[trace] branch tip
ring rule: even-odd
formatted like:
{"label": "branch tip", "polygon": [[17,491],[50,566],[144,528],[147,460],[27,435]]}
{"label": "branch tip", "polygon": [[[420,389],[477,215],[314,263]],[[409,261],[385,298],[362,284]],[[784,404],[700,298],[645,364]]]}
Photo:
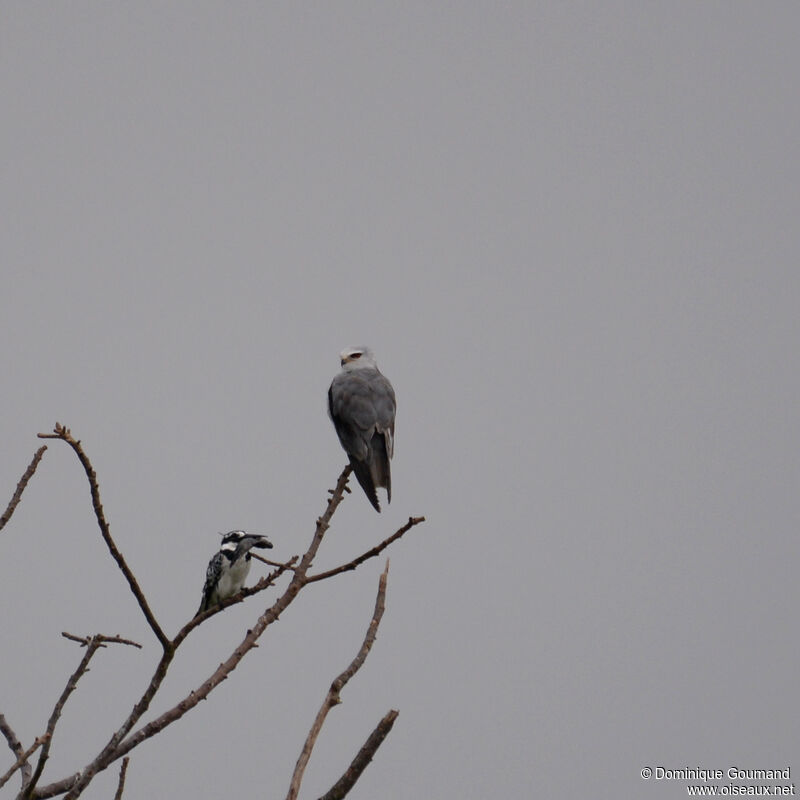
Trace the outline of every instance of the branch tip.
{"label": "branch tip", "polygon": [[35,453],[32,460],[23,474],[18,483],[14,493],[4,513],[0,518],[0,531],[7,524],[20,502],[24,491],[37,468],[48,446],[43,445]]}
{"label": "branch tip", "polygon": [[349,768],[339,780],[320,800],[340,800],[346,796],[373,758],[377,750],[391,730],[399,712],[392,709],[384,716],[370,735],[352,762]]}
{"label": "branch tip", "polygon": [[57,422],[54,428],[54,435],[39,435],[43,438],[57,438],[63,440],[73,449],[85,471],[89,484],[95,516],[102,536],[111,555],[114,559],[127,581],[149,625],[165,652],[169,649],[171,643],[157,621],[137,580],[121,552],[117,547],[110,533],[110,526],[106,519],[100,497],[99,487],[96,477],[96,472],[81,445],[80,440],[76,440],[71,434],[69,428]]}

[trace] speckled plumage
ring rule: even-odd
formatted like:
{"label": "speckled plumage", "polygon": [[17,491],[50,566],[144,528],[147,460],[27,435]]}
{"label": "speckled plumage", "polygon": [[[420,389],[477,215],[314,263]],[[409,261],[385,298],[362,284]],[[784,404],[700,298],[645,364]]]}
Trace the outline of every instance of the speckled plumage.
{"label": "speckled plumage", "polygon": [[264,536],[247,534],[245,531],[235,530],[228,533],[223,537],[220,549],[211,559],[207,568],[202,600],[197,615],[240,591],[244,584],[251,565],[250,549],[254,547],[271,548],[272,544]]}

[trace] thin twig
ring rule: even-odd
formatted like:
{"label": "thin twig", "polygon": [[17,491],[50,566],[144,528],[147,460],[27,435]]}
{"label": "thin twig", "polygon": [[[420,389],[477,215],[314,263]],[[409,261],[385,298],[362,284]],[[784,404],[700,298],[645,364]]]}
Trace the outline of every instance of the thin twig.
{"label": "thin twig", "polygon": [[330,490],[331,496],[324,514],[317,519],[315,533],[311,543],[295,573],[292,584],[303,585],[307,582],[307,572],[311,565],[321,543],[324,535],[330,524],[330,520],[344,497],[344,493],[348,491],[347,482],[352,470],[352,466],[348,463],[340,475],[334,490]]}
{"label": "thin twig", "polygon": [[22,779],[23,786],[29,780],[32,772],[32,768],[28,760],[24,758],[24,751],[22,746],[14,731],[2,713],[0,713],[0,731],[6,739],[9,747],[18,760],[22,761],[21,765]]}
{"label": "thin twig", "polygon": [[347,795],[368,765],[392,728],[399,713],[397,710],[390,710],[380,721],[368,738],[344,774],[328,792],[319,799],[321,800],[341,800]]}
{"label": "thin twig", "polygon": [[[103,646],[102,636],[89,637],[82,642],[87,648],[78,666],[69,679],[54,707],[48,722],[44,736],[46,739],[39,756],[33,776],[26,786],[23,793],[23,798],[31,798],[49,755],[52,738],[56,725],[61,716],[64,707],[69,697],[76,687],[79,680],[88,669],[89,663],[96,651]],[[81,641],[79,637],[68,634],[63,634],[67,638]]]}
{"label": "thin twig", "polygon": [[[4,785],[20,767],[27,763],[30,756],[48,739],[48,734],[44,734],[36,739],[32,745],[25,752],[20,755],[15,763],[0,779],[0,788]],[[23,776],[23,784],[25,779]]]}
{"label": "thin twig", "polygon": [[21,499],[23,493],[29,481],[35,472],[47,448],[45,444],[37,450],[31,462],[18,483],[15,491],[4,513],[0,518],[0,531],[5,526],[10,519]]}
{"label": "thin twig", "polygon": [[142,649],[142,645],[132,640],[121,637],[118,635],[109,636],[101,634],[97,634],[84,637],[79,636],[66,632],[62,632],[62,636],[70,640],[78,642],[83,646],[88,646],[93,640],[97,642],[99,647],[105,647],[105,643],[115,643],[127,645]]}
{"label": "thin twig", "polygon": [[310,583],[326,579],[347,571],[354,570],[362,563],[369,559],[378,555],[395,541],[400,538],[413,527],[425,521],[425,517],[410,517],[407,523],[390,536],[377,545],[351,561],[340,566],[308,577],[306,582]]}
{"label": "thin twig", "polygon": [[111,536],[109,525],[105,518],[103,507],[100,498],[99,487],[95,471],[79,440],[75,439],[67,427],[57,423],[52,434],[38,434],[39,438],[52,439],[59,439],[67,443],[77,455],[86,473],[89,482],[94,511],[103,538],[110,552],[126,579],[148,623],[161,644],[165,651],[170,647],[170,641],[158,623],[135,577]]}
{"label": "thin twig", "polygon": [[267,565],[275,567],[282,567],[285,569],[294,569],[293,563],[298,560],[298,556],[294,556],[289,562],[277,562],[266,558],[254,552],[250,551],[251,557]]}
{"label": "thin twig", "polygon": [[377,630],[385,608],[385,596],[389,565],[388,559],[386,566],[380,577],[374,611],[363,642],[357,654],[350,664],[332,683],[307,736],[294,770],[286,800],[296,800],[304,772],[319,734],[330,709],[340,703],[340,692],[363,664],[376,638]]}
{"label": "thin twig", "polygon": [[123,759],[121,764],[117,789],[114,800],[121,800],[124,788],[127,769],[130,758],[126,756]]}

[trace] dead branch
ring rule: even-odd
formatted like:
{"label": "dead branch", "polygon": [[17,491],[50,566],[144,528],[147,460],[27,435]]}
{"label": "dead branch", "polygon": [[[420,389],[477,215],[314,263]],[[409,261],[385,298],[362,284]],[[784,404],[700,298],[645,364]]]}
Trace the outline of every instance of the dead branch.
{"label": "dead branch", "polygon": [[[45,734],[36,739],[32,745],[23,754],[22,752],[13,766],[0,778],[0,788],[4,785],[20,767],[27,763],[30,757],[40,746],[46,742],[49,735]],[[23,785],[26,779],[23,774]],[[30,765],[28,765],[30,772]]]}
{"label": "dead branch", "polygon": [[397,710],[390,710],[380,721],[357,754],[350,766],[339,780],[320,800],[340,800],[346,796],[369,764],[380,746],[392,728],[399,713]]}
{"label": "dead branch", "polygon": [[69,634],[63,634],[67,638],[83,642],[81,646],[86,646],[86,651],[78,666],[71,676],[56,703],[50,716],[44,736],[45,741],[39,756],[35,770],[31,779],[25,787],[22,796],[27,799],[31,798],[49,755],[52,738],[56,725],[60,718],[67,700],[76,687],[79,680],[86,672],[90,661],[98,649],[104,645],[102,640],[107,637],[98,636],[82,639]]}
{"label": "dead branch", "polygon": [[24,756],[24,750],[14,731],[2,713],[0,713],[0,732],[5,738],[12,752],[21,763],[22,778],[23,784],[30,779],[32,768],[29,762]]}
{"label": "dead branch", "polygon": [[[97,774],[145,740],[155,735],[177,720],[203,700],[236,668],[244,656],[254,647],[266,628],[278,619],[280,615],[291,603],[307,582],[307,572],[329,526],[333,514],[343,498],[351,468],[348,464],[342,472],[327,504],[326,510],[316,523],[315,531],[308,549],[300,561],[286,590],[260,617],[228,659],[202,684],[172,708],[128,737],[130,731],[146,711],[164,679],[177,647],[191,629],[211,615],[210,611],[196,617],[181,630],[172,641],[168,640],[161,658],[146,690],[125,721],[91,763],[82,770],[37,790],[34,797],[45,798],[66,792],[65,800],[75,800]],[[219,606],[219,610],[244,598],[249,590],[245,590]],[[287,569],[287,564],[278,570]],[[51,438],[64,438],[59,435]]]}
{"label": "dead branch", "polygon": [[[41,772],[37,764],[37,774],[22,793],[30,800],[40,800],[65,793],[65,800],[76,800],[96,775],[121,757],[127,761],[127,753],[182,717],[203,700],[233,671],[248,652],[253,649],[268,626],[275,622],[308,583],[354,568],[383,550],[424,518],[410,518],[407,525],[376,547],[335,570],[309,578],[308,573],[335,511],[343,499],[351,469],[349,464],[341,473],[322,516],[318,518],[309,547],[301,558],[278,564],[271,574],[210,610],[193,618],[182,627],[172,640],[166,638],[158,627],[130,570],[111,539],[100,501],[95,473],[80,445],[64,426],[56,425],[55,435],[42,435],[48,438],[59,438],[67,442],[77,454],[88,476],[96,515],[104,540],[130,585],[163,648],[163,653],[145,690],[123,723],[93,760],[82,770],[42,787],[34,788]],[[131,732],[147,710],[163,682],[178,647],[192,630],[212,615],[274,584],[275,580],[286,571],[292,571],[293,575],[286,589],[261,615],[231,655],[195,690],[191,692],[173,707],[136,731]],[[388,564],[381,578],[373,618],[361,649],[349,667],[331,684],[325,712],[339,701],[340,691],[362,664],[374,641],[378,624],[383,613]],[[104,636],[82,637],[64,632],[64,636],[88,648],[81,664],[87,664],[90,653],[110,642],[139,646],[130,640]],[[369,741],[361,750],[370,754],[352,781],[356,781],[382,740],[371,746]],[[125,763],[120,771],[119,797],[123,789]],[[309,756],[319,730],[308,747]],[[353,770],[354,763],[340,782]],[[80,666],[74,677],[77,683]]]}
{"label": "dead branch", "polygon": [[287,800],[296,800],[305,769],[314,746],[330,709],[341,702],[339,693],[363,664],[376,638],[377,630],[385,608],[385,596],[389,565],[388,559],[386,566],[380,577],[374,611],[363,642],[357,654],[348,667],[333,681],[308,734],[295,768],[287,795]]}
{"label": "dead branch", "polygon": [[[260,617],[231,656],[204,683],[175,706],[125,740],[117,749],[114,758],[119,758],[146,739],[153,736],[178,719],[204,699],[233,671],[247,652],[254,647],[266,628],[278,619],[280,615],[291,603],[307,582],[306,573],[320,545],[334,512],[342,500],[352,468],[348,464],[340,475],[334,490],[330,490],[331,495],[324,513],[317,521],[311,544],[294,571],[293,577],[284,593]],[[185,632],[216,611],[210,610],[190,621],[175,638],[176,644],[185,637]],[[216,608],[220,610],[235,602],[240,602],[242,597],[259,590],[257,584],[249,589],[244,589],[236,596],[225,601]],[[294,563],[294,558],[277,569],[282,572]]]}
{"label": "dead branch", "polygon": [[126,579],[148,623],[161,644],[165,651],[170,647],[170,641],[163,631],[156,619],[135,577],[111,536],[109,525],[105,518],[95,471],[79,440],[75,439],[67,427],[57,423],[52,434],[38,434],[38,438],[53,439],[59,439],[67,443],[76,454],[85,471],[89,482],[94,511],[103,538],[110,552]]}
{"label": "dead branch", "polygon": [[347,482],[353,468],[348,463],[340,475],[334,490],[329,490],[331,496],[324,514],[317,519],[315,533],[311,543],[295,573],[293,581],[304,584],[307,582],[306,574],[313,561],[324,535],[330,524],[330,520],[344,497],[344,492],[348,491]]}
{"label": "dead branch", "polygon": [[115,643],[127,645],[142,649],[142,645],[132,640],[123,638],[118,635],[110,636],[99,634],[92,636],[83,637],[74,635],[67,632],[62,632],[62,636],[70,640],[78,642],[83,646],[88,646],[93,640],[97,642],[99,647],[105,647],[107,643]]}
{"label": "dead branch", "polygon": [[299,557],[295,556],[288,562],[277,562],[266,558],[252,551],[250,553],[251,557],[270,566],[277,567],[282,567],[285,569],[295,569],[292,565]]}
{"label": "dead branch", "polygon": [[37,450],[31,462],[18,483],[15,491],[4,513],[0,518],[0,531],[7,524],[14,512],[21,499],[23,493],[28,483],[35,472],[47,448],[45,444]]}
{"label": "dead branch", "polygon": [[114,800],[121,800],[124,788],[127,769],[130,759],[126,755],[123,759],[121,764],[117,789]]}
{"label": "dead branch", "polygon": [[410,517],[407,523],[390,536],[377,545],[351,561],[338,567],[308,577],[307,582],[310,583],[317,581],[324,580],[347,571],[354,570],[362,563],[369,559],[378,555],[395,541],[400,538],[413,527],[425,521],[425,517]]}

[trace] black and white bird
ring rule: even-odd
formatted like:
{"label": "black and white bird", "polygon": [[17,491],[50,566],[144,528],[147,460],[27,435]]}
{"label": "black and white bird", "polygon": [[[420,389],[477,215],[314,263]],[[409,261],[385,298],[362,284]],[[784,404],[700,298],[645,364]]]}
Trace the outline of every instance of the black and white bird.
{"label": "black and white bird", "polygon": [[197,615],[239,592],[242,588],[251,566],[251,548],[273,548],[272,543],[264,536],[248,534],[242,530],[235,530],[223,535],[220,549],[211,559],[207,568],[202,600]]}
{"label": "black and white bird", "polygon": [[372,349],[362,346],[344,349],[340,355],[342,370],[332,381],[328,394],[329,413],[341,444],[348,456],[356,477],[376,511],[381,510],[376,491],[378,486],[387,489],[387,502],[391,501],[390,460],[393,454],[396,402],[394,390],[390,382],[378,369]]}

